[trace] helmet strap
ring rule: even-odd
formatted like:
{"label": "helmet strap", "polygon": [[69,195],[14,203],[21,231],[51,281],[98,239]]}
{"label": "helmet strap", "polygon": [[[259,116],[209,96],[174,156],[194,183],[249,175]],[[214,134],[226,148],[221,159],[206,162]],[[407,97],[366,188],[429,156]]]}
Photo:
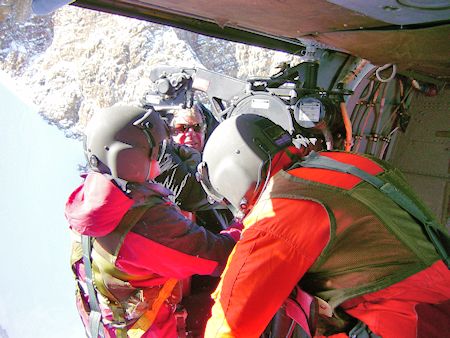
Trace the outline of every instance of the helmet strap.
{"label": "helmet strap", "polygon": [[[268,159],[266,162],[262,163],[259,169],[258,177],[258,181],[257,181],[254,189],[252,195],[252,201],[247,201],[246,197],[242,198],[240,210],[245,214],[249,212],[253,206],[257,204],[263,192],[266,188],[271,177],[272,167],[272,156],[268,152]],[[261,186],[261,179],[263,175],[265,176],[264,182]],[[267,173],[263,174],[265,170],[267,167]],[[256,195],[256,200],[254,199]]]}

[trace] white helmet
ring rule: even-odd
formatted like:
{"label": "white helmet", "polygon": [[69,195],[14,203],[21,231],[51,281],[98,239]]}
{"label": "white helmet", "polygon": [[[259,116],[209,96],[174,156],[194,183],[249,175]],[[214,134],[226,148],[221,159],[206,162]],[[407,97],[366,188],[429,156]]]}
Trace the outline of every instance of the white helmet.
{"label": "white helmet", "polygon": [[152,109],[145,109],[129,106],[116,106],[96,112],[90,120],[85,131],[84,150],[90,167],[95,171],[109,174],[116,178],[132,182],[143,182],[152,177],[151,171],[156,162],[161,142],[168,137],[168,128],[157,112]]}
{"label": "white helmet", "polygon": [[203,161],[198,168],[198,175],[203,186],[211,198],[217,201],[226,200],[233,208],[235,213],[244,211],[257,197],[259,190],[267,175],[267,170],[271,160],[276,153],[292,144],[292,139],[287,131],[267,118],[252,114],[243,114],[238,116],[231,117],[219,124],[210,137],[206,144],[203,154]]}

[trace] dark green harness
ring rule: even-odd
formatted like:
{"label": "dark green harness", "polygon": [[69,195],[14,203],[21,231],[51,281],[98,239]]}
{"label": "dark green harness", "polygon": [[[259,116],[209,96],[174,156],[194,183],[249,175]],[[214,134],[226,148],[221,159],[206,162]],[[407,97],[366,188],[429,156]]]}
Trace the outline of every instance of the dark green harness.
{"label": "dark green harness", "polygon": [[[330,224],[330,241],[299,283],[302,289],[327,301],[333,309],[348,300],[383,289],[427,268],[442,258],[448,265],[448,235],[444,232],[445,228],[436,222],[432,215],[413,193],[399,171],[390,167],[387,163],[371,159],[385,170],[375,177],[352,166],[313,153],[303,161],[299,161],[290,170],[300,167],[320,168],[348,173],[362,178],[362,181],[349,190],[330,184],[325,184],[302,178],[282,170],[272,177],[273,185],[262,194],[269,198],[284,198],[310,200],[320,204],[327,211]],[[311,219],[311,231],[314,231],[314,219]]]}
{"label": "dark green harness", "polygon": [[415,218],[422,226],[431,242],[434,246],[437,252],[450,270],[450,237],[434,219],[428,215],[418,207],[417,203],[413,202],[408,196],[403,193],[392,184],[368,173],[352,165],[346,164],[327,157],[322,156],[313,151],[305,160],[298,163],[299,166],[313,168],[319,168],[332,170],[350,174],[356,176],[372,185],[391,199],[399,206],[405,210]]}
{"label": "dark green harness", "polygon": [[[328,214],[330,225],[330,239],[323,251],[298,284],[302,290],[326,300],[334,311],[334,315],[329,321],[320,319],[318,325],[319,333],[328,334],[348,331],[355,324],[355,320],[344,313],[339,306],[344,302],[358,301],[359,296],[380,290],[396,283],[430,266],[441,258],[449,266],[449,237],[444,227],[434,220],[433,216],[414,194],[399,171],[389,167],[388,163],[368,158],[379,165],[385,170],[376,176],[367,173],[355,167],[312,152],[307,158],[296,163],[289,171],[302,167],[326,169],[350,174],[359,177],[362,181],[349,190],[332,185],[308,180],[282,170],[272,177],[273,182],[263,194],[262,198],[283,198],[309,200],[321,204]],[[358,337],[363,336],[359,335],[360,325],[354,327],[352,334]],[[311,232],[314,232],[314,219],[311,219]]]}

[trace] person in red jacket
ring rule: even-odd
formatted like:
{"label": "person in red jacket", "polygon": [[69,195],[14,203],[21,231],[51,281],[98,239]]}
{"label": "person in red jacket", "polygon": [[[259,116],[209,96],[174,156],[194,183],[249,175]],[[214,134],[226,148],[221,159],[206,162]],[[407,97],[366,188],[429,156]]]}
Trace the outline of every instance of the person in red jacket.
{"label": "person in red jacket", "polygon": [[213,295],[215,301],[204,337],[306,337],[337,334],[342,337],[444,337],[450,330],[450,305],[449,238],[447,230],[436,222],[433,216],[413,193],[400,173],[385,162],[371,157],[344,152],[310,152],[307,147],[295,148],[288,133],[265,117],[249,114],[228,118],[218,126],[206,143],[203,160],[198,169],[201,182],[212,198],[230,204],[243,219],[244,227],[241,238],[230,256],[219,285]]}
{"label": "person in red jacket", "polygon": [[73,240],[71,263],[77,282],[77,306],[88,337],[178,337],[175,311],[180,298],[180,281],[194,274],[207,275],[219,275],[241,231],[232,228],[215,235],[184,217],[168,197],[172,193],[152,180],[159,174],[158,154],[160,145],[168,136],[168,128],[155,110],[126,106],[116,106],[97,112],[86,127],[84,147],[88,162],[92,170],[84,177],[84,181],[70,196],[66,204],[65,214],[71,229]]}

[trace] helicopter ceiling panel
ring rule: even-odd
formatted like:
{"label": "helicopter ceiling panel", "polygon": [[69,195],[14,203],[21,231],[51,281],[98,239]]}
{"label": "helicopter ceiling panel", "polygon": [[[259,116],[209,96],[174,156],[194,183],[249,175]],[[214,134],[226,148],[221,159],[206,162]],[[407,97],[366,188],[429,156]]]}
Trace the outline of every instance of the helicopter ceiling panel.
{"label": "helicopter ceiling panel", "polygon": [[334,48],[366,59],[377,65],[396,63],[400,71],[411,72],[446,80],[450,79],[450,41],[450,1],[446,0],[431,1],[413,0],[379,0],[375,1],[357,0],[335,0],[331,1],[287,0],[282,1],[264,0],[255,1],[223,0],[219,2],[207,0],[77,0],[74,5],[133,17],[186,29],[203,34],[299,54],[304,48],[304,41],[310,39],[321,42]]}

